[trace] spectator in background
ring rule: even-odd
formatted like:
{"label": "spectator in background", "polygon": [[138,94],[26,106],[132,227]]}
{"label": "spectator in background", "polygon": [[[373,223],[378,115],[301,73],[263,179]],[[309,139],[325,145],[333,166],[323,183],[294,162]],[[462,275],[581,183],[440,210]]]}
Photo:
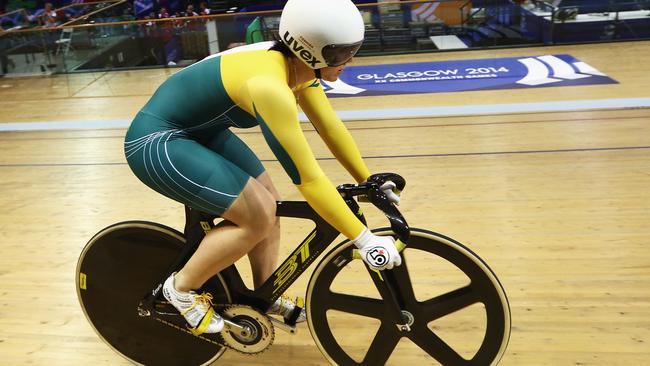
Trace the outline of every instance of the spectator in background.
{"label": "spectator in background", "polygon": [[131,21],[135,20],[135,16],[133,14],[133,9],[129,6],[127,6],[127,7],[123,9],[122,14],[121,14],[117,17],[118,21]]}
{"label": "spectator in background", "polygon": [[205,1],[204,1],[200,3],[200,6],[199,15],[210,15],[210,9]]}
{"label": "spectator in background", "polygon": [[36,26],[37,26],[39,22],[39,18],[38,16],[33,14],[28,10],[24,10],[25,18],[25,26],[29,27]]}
{"label": "spectator in background", "polygon": [[[154,22],[149,21],[145,23],[145,34],[147,35],[151,35],[152,33],[151,29],[154,27]],[[147,20],[156,19],[156,14],[153,12],[149,13],[151,14],[145,16],[144,19]]]}
{"label": "spectator in background", "polygon": [[44,27],[53,27],[58,25],[57,18],[57,14],[53,7],[52,3],[47,2],[49,3],[45,3],[44,8],[43,14],[41,16],[42,22]]}
{"label": "spectator in background", "polygon": [[169,18],[170,16],[168,12],[166,7],[161,7],[160,12],[158,15],[158,18],[161,19],[165,18]]}
{"label": "spectator in background", "polygon": [[187,5],[186,12],[185,16],[189,17],[192,16],[198,16],[198,15],[194,10],[194,6],[192,4],[188,4],[190,5]]}
{"label": "spectator in background", "polygon": [[[161,39],[164,45],[163,50],[164,58],[167,66],[175,66],[178,55],[176,38],[174,34],[174,30],[177,22],[164,21],[156,23],[159,29]],[[166,7],[161,7],[158,18],[162,19],[167,18],[174,18],[179,16],[179,12],[173,15],[170,15]]]}
{"label": "spectator in background", "polygon": [[[9,37],[0,37],[0,77],[8,73],[9,63],[10,65],[10,60],[7,54],[7,50],[9,49]],[[8,26],[4,23],[0,25],[0,30],[2,30]]]}

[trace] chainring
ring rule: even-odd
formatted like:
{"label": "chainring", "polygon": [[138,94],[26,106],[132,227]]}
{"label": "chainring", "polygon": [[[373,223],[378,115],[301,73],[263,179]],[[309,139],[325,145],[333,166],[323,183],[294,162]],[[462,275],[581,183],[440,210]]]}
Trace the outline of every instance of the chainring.
{"label": "chainring", "polygon": [[229,330],[227,325],[220,334],[223,341],[227,347],[242,353],[249,354],[256,354],[265,351],[268,347],[272,345],[274,338],[274,327],[268,316],[260,312],[249,306],[243,305],[233,305],[225,307],[220,313],[223,317],[241,326],[247,327],[249,331],[248,334],[239,334],[236,329]]}

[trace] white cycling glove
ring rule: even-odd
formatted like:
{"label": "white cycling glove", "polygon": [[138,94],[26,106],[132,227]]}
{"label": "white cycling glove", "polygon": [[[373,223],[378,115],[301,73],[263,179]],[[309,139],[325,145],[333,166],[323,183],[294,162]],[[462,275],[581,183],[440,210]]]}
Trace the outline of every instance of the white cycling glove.
{"label": "white cycling glove", "polygon": [[391,181],[387,181],[381,185],[380,188],[387,197],[391,203],[395,203],[393,204],[399,205],[400,201],[400,196],[395,193],[394,190],[396,188],[396,184]]}
{"label": "white cycling glove", "polygon": [[353,242],[359,249],[359,253],[363,261],[367,263],[372,269],[378,270],[391,269],[395,266],[401,265],[402,259],[395,245],[395,240],[389,236],[380,236],[374,235],[367,227]]}

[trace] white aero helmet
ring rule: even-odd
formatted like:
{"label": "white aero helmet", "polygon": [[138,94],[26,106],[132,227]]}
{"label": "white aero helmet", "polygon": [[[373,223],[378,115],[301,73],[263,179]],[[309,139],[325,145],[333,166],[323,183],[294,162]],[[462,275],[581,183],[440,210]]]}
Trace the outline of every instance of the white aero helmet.
{"label": "white aero helmet", "polygon": [[318,69],[328,66],[339,66],[349,61],[360,48],[364,38],[365,27],[361,14],[355,5],[349,0],[288,0],[281,15],[279,34],[281,40],[296,56],[313,69]]}

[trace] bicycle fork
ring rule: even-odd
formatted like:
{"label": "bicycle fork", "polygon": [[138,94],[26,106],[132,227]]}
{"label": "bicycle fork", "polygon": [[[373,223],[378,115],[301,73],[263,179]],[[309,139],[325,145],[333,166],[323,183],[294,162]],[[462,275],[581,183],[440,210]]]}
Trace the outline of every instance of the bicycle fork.
{"label": "bicycle fork", "polygon": [[405,309],[398,293],[397,281],[395,280],[394,276],[390,270],[378,271],[371,270],[371,276],[387,309],[388,316],[390,317],[400,332],[410,332],[414,319],[413,315]]}
{"label": "bicycle fork", "polygon": [[[388,309],[388,314],[395,324],[400,332],[410,332],[415,317],[409,312],[403,309],[404,302],[402,296],[398,296],[398,292],[399,288],[392,270],[385,270],[381,271],[373,270],[367,267],[378,290]],[[397,236],[395,244],[398,252],[402,253],[405,248],[410,235],[410,230],[408,225],[399,211],[388,199],[384,193],[379,189],[379,184],[375,187],[367,191],[367,199],[382,211],[388,219],[391,224],[391,228]],[[357,195],[359,192],[353,190],[342,196],[349,208],[353,211],[365,226],[367,224],[364,216],[353,196]],[[362,260],[360,255],[357,249],[353,249],[352,258]]]}
{"label": "bicycle fork", "polygon": [[[385,270],[381,271],[372,269],[366,265],[373,281],[379,292],[388,310],[388,315],[395,323],[399,331],[404,332],[410,332],[415,317],[408,311],[404,309],[404,303],[403,298],[399,292],[399,288],[398,283],[392,270]],[[395,244],[399,252],[402,252],[406,245],[398,239]],[[362,260],[358,250],[353,249],[353,259],[357,259]]]}

